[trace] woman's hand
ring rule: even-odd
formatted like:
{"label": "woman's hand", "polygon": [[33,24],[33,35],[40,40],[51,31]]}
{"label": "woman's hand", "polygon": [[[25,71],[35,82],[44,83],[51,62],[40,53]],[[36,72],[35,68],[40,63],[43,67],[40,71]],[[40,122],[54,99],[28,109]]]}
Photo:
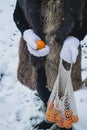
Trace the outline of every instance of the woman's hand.
{"label": "woman's hand", "polygon": [[63,46],[60,53],[60,57],[65,61],[68,63],[75,63],[78,55],[78,48],[80,43],[78,39],[72,36],[68,36],[64,42]]}
{"label": "woman's hand", "polygon": [[25,30],[24,35],[23,33],[23,37],[26,42],[29,53],[30,51],[31,56],[30,60],[31,58],[31,64],[36,67],[38,67],[42,66],[45,62],[46,58],[46,55],[50,54],[49,53],[49,47],[47,45],[43,46],[45,47],[41,49],[37,49],[37,44],[35,43],[39,40],[41,40],[39,36],[36,35],[32,29],[28,29],[30,30]]}

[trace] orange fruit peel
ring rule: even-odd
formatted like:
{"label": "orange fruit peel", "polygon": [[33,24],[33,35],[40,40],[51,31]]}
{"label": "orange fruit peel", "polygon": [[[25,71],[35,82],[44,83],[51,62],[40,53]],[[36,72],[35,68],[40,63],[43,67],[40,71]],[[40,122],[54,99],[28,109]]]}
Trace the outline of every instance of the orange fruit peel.
{"label": "orange fruit peel", "polygon": [[73,123],[77,123],[79,119],[77,115],[73,115],[72,117]]}
{"label": "orange fruit peel", "polygon": [[37,46],[37,50],[39,50],[45,47],[46,45],[43,40],[37,40],[36,42]]}

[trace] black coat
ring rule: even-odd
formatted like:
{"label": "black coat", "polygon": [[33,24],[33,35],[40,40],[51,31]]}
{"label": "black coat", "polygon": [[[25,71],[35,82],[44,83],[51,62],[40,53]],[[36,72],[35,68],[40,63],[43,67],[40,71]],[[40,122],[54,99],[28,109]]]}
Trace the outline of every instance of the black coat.
{"label": "black coat", "polygon": [[[64,5],[65,11],[65,15],[64,20],[61,27],[60,28],[56,33],[56,40],[61,43],[65,40],[68,35],[72,35],[76,37],[80,40],[82,40],[87,33],[87,4],[86,0],[65,0]],[[36,1],[36,0],[18,0],[16,4],[16,7],[14,11],[13,17],[16,24],[18,28],[21,32],[23,35],[23,32],[27,29],[32,28],[37,35],[44,39],[44,35],[42,30],[43,26],[43,22],[40,15],[40,10],[41,0]]]}

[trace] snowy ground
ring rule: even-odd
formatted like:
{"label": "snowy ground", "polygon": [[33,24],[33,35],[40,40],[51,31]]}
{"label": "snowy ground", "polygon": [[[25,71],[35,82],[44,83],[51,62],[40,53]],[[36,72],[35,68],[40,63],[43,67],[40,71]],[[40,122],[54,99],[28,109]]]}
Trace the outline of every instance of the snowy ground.
{"label": "snowy ground", "polygon": [[[43,104],[40,100],[36,95],[36,91],[34,92],[26,88],[18,82],[16,74],[17,70],[18,60],[18,43],[20,35],[20,34],[15,25],[12,18],[13,12],[15,5],[16,0],[0,0],[0,130],[33,130],[33,128],[32,126],[44,118],[44,113],[43,115],[41,107]],[[80,90],[76,92],[75,93],[76,100],[79,117],[80,119],[78,124],[74,125],[75,130],[86,130],[87,128],[87,90],[85,86]],[[87,76],[87,38],[86,38],[82,41],[81,46],[82,44],[82,56],[83,54],[82,61],[82,77],[84,80]]]}

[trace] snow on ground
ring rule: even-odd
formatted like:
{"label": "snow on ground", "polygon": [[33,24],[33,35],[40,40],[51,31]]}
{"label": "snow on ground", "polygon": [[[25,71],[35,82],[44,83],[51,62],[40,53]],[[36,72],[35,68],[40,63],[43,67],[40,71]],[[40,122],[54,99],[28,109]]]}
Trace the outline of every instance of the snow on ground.
{"label": "snow on ground", "polygon": [[[42,112],[42,108],[41,108],[43,104],[40,100],[38,96],[36,91],[32,91],[27,88],[19,83],[17,79],[17,75],[18,57],[18,42],[20,37],[20,33],[16,27],[14,23],[12,18],[13,16],[13,11],[15,6],[16,0],[0,0],[0,130],[33,130],[33,128],[32,126],[44,118],[44,114]],[[75,126],[74,124],[75,130],[86,130],[87,128],[87,91],[86,87],[83,87],[82,89],[76,92],[75,93],[76,100],[79,117],[80,118],[79,123],[78,122]],[[82,48],[82,55],[83,53],[82,62],[82,76],[84,80],[86,76],[87,77],[87,38],[86,38],[81,42]]]}
{"label": "snow on ground", "polygon": [[17,73],[18,59],[18,45],[20,34],[15,25],[12,18],[13,16],[13,12],[16,0],[0,0],[0,19],[1,17],[0,24],[0,130],[32,130],[32,125],[36,123],[34,122],[38,122],[44,117],[42,112],[40,112],[42,103],[39,98],[35,96],[36,92],[33,92],[23,86],[18,82],[16,74]]}

